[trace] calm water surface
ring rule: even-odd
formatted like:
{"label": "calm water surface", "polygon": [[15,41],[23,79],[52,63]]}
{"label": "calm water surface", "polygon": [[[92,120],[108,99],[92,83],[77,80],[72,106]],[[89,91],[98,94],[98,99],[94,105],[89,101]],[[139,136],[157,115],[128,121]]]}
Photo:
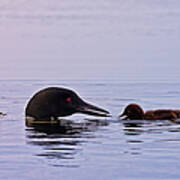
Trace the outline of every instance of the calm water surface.
{"label": "calm water surface", "polygon": [[[179,165],[180,137],[180,125],[178,122],[164,121],[148,122],[150,121],[138,121],[124,122],[119,120],[117,116],[128,103],[140,103],[146,110],[159,107],[164,108],[179,108],[180,83],[123,83],[116,81],[106,81],[108,80],[95,81],[71,80],[59,80],[55,81],[1,81],[0,85],[1,93],[0,100],[1,98],[0,109],[8,114],[0,119],[0,165],[0,178],[3,179],[59,179],[64,178],[69,180],[74,179],[174,179],[180,179]],[[112,112],[113,117],[106,119],[97,119],[90,117],[78,115],[69,116],[67,121],[73,121],[67,124],[68,130],[64,130],[59,127],[37,128],[29,128],[25,127],[24,107],[31,95],[40,88],[48,86],[56,86],[71,87],[75,90],[85,99],[90,102],[105,108]]]}

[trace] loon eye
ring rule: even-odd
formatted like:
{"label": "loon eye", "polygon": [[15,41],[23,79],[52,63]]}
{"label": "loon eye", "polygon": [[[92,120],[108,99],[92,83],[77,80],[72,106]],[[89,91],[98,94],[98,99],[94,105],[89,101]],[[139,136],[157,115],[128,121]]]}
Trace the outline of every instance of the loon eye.
{"label": "loon eye", "polygon": [[69,104],[71,101],[72,101],[70,97],[66,99]]}

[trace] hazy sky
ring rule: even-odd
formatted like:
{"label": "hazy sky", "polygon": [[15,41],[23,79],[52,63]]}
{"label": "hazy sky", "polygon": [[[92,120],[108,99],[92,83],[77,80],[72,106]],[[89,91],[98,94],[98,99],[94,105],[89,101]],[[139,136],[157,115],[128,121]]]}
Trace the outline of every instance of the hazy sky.
{"label": "hazy sky", "polygon": [[150,1],[148,2],[131,0],[123,1],[105,1],[101,0],[95,1],[72,1],[45,0],[37,1],[17,0],[16,2],[8,0],[3,0],[0,6],[0,52],[1,56],[0,79],[52,79],[67,78],[72,79],[76,78],[119,77],[144,76],[157,78],[162,77],[166,77],[171,78],[178,77],[180,53],[179,54],[180,40],[180,25],[179,21],[180,9],[180,3],[176,0],[171,1],[165,0],[161,3],[160,1]]}

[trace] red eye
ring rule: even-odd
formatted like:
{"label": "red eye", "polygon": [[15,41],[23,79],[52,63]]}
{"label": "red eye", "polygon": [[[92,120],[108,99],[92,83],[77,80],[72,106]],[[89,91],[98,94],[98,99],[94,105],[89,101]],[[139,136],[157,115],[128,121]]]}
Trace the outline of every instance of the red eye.
{"label": "red eye", "polygon": [[70,103],[71,102],[71,98],[69,98],[71,97],[67,98],[67,102]]}

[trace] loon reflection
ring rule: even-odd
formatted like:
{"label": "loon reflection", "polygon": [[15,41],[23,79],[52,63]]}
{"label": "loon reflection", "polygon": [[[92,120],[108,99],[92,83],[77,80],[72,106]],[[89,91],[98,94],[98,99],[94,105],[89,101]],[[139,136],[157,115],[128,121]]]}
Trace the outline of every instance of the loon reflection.
{"label": "loon reflection", "polygon": [[71,120],[63,119],[62,119],[53,124],[39,124],[31,124],[26,130],[26,136],[27,144],[31,145],[32,146],[38,146],[41,148],[40,153],[35,154],[38,156],[43,157],[48,160],[48,164],[52,166],[78,167],[78,163],[76,163],[76,157],[83,149],[83,144],[89,142],[92,137],[94,142],[95,135],[91,132],[93,132],[97,131],[100,127],[107,126],[108,126],[109,122],[105,120],[99,119],[86,119],[81,122],[75,122]]}

